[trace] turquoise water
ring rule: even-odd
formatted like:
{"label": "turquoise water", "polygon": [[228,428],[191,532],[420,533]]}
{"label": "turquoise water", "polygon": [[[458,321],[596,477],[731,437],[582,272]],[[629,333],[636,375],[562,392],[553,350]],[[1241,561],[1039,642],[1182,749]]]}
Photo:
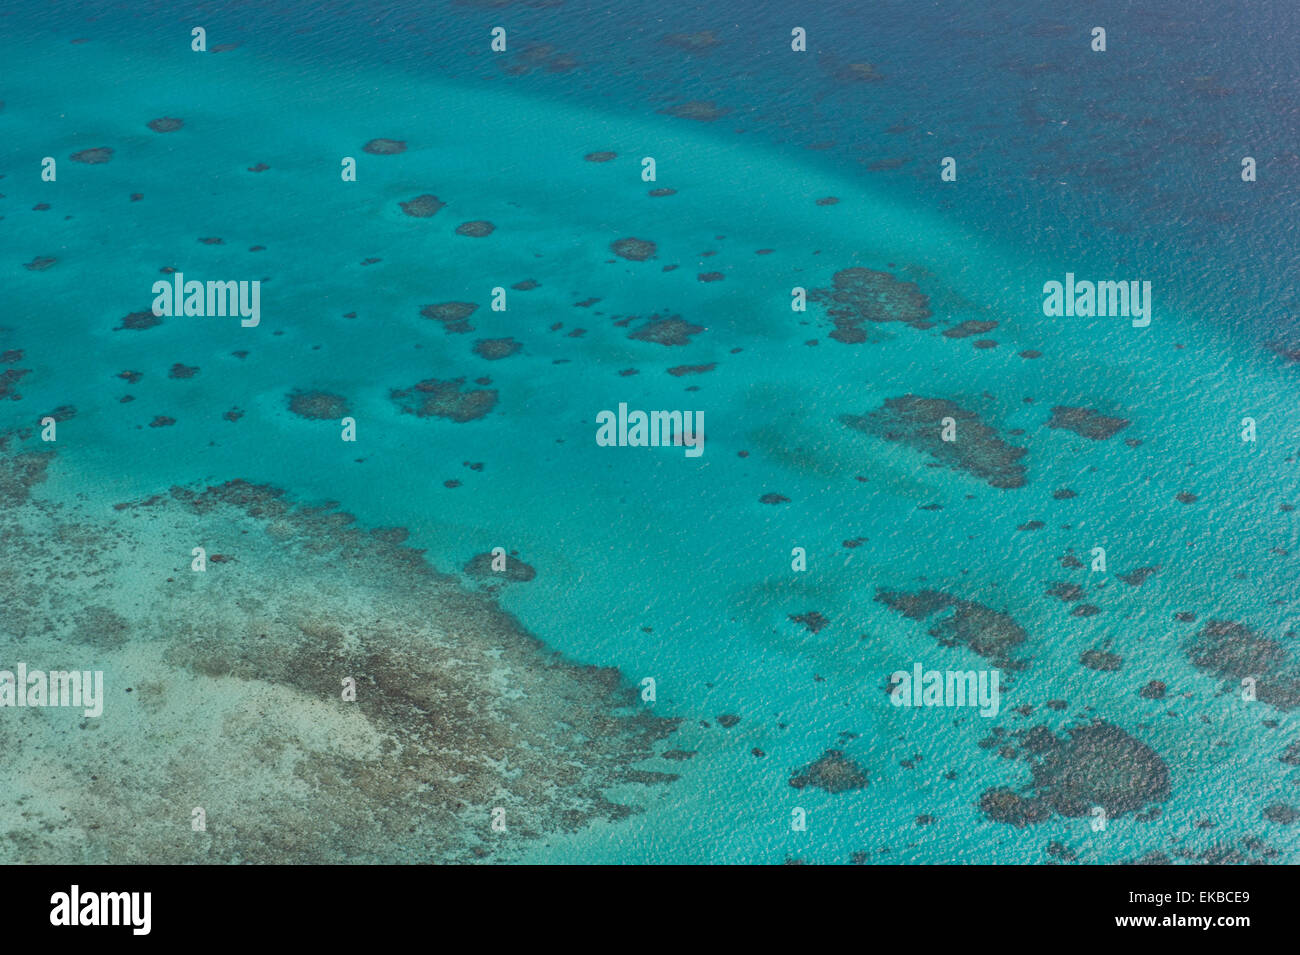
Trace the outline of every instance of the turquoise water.
{"label": "turquoise water", "polygon": [[[198,55],[188,48],[189,15],[32,25],[22,14],[1,34],[5,348],[23,352],[4,417],[6,469],[41,451],[44,480],[6,496],[5,603],[15,609],[3,661],[105,670],[110,702],[94,731],[69,712],[3,710],[5,762],[59,768],[6,773],[6,861],[135,860],[141,824],[156,861],[455,861],[482,843],[485,857],[534,862],[949,862],[1300,861],[1294,812],[1297,674],[1297,376],[1288,357],[1295,255],[1261,259],[1255,235],[1213,267],[1243,278],[1227,289],[1205,270],[1204,230],[1169,227],[1157,246],[1140,211],[1126,233],[1105,230],[1135,207],[1072,207],[1065,237],[1022,231],[1038,217],[1009,185],[989,188],[959,147],[977,133],[975,116],[925,156],[925,177],[868,173],[836,152],[789,145],[745,109],[746,79],[677,96],[734,104],[735,115],[710,123],[662,114],[659,97],[600,70],[607,49],[556,12],[489,9],[450,46],[477,58],[460,71],[360,48],[345,67],[284,37],[265,43],[246,25],[235,49]],[[941,639],[943,615],[909,620],[879,597],[930,589],[1010,616],[1026,635],[1005,671],[1000,713],[893,707],[885,688],[894,670],[984,668],[1008,661]],[[411,733],[387,668],[442,658],[431,649],[481,626],[473,660],[507,654],[518,676],[490,678],[486,661],[453,678],[475,688],[453,728],[462,760],[495,767],[472,786],[436,758],[396,769],[392,787],[356,783],[390,743],[427,754],[445,745]],[[238,479],[282,489],[290,502],[335,502],[363,529],[400,527],[441,579],[406,578],[386,552],[324,560],[335,530],[315,518],[254,513],[230,499],[198,521],[183,499],[116,511],[112,505]],[[970,471],[963,418],[956,467],[942,467],[901,420],[870,434],[844,424],[906,394],[953,402],[1024,452],[1024,486],[997,488]],[[927,298],[930,327],[867,319],[861,344],[836,341],[826,293],[793,313],[790,289],[827,290],[842,269],[870,269]],[[118,331],[124,316],[148,309],[163,267],[200,279],[262,280],[260,326],[227,317],[169,317],[153,328]],[[1153,281],[1154,320],[1043,317],[1041,286],[1066,275]],[[706,452],[596,445],[595,415],[619,406],[703,411]],[[492,410],[471,421],[405,414],[392,393],[431,379],[497,392]],[[549,53],[509,54],[531,72],[492,70],[484,28],[497,15],[526,17],[521,35],[577,51],[577,70],[547,69]],[[321,674],[363,673],[359,718],[325,683],[297,677],[323,626],[344,634]],[[1259,182],[1242,221],[1283,222],[1266,247],[1294,253],[1294,191]],[[521,631],[571,661],[619,670],[623,696],[602,702],[580,667],[555,677]],[[1048,425],[1054,407],[1089,408],[1128,424],[1100,440]],[[501,583],[464,568],[499,545],[536,570],[533,580]],[[792,783],[829,750],[854,764],[853,787]],[[294,662],[234,637],[257,619],[296,635]],[[652,316],[678,316],[701,329],[676,346],[628,337]],[[578,789],[636,809],[569,822],[557,805]],[[987,794],[1005,786],[1045,811],[1020,825],[989,808]],[[445,829],[423,787],[447,787],[459,829],[422,849],[425,829]],[[286,808],[280,855],[257,855],[266,801]],[[427,304],[475,303],[465,334],[420,315]],[[885,65],[875,95],[903,116],[928,92],[896,88]],[[646,714],[678,722],[646,753],[632,721]],[[1120,732],[1091,749],[1065,742],[1097,719]],[[89,604],[124,622],[117,641],[77,616]],[[610,249],[627,236],[654,242],[654,258],[629,261]],[[295,392],[333,395],[320,419],[294,413]],[[511,337],[523,348],[498,361],[474,353],[475,342]],[[71,406],[52,445],[30,429],[58,406]],[[1058,581],[1081,586],[1091,617],[1046,592]],[[491,832],[487,813],[502,800],[527,827]],[[192,575],[189,552],[212,538],[207,551],[236,557]],[[404,215],[400,204],[431,193],[445,204],[430,218]],[[725,57],[644,42],[650,60]],[[936,167],[949,148],[959,155],[959,182],[940,184]],[[400,656],[377,629],[392,618],[407,621]],[[208,806],[210,831],[190,840],[190,804]],[[1107,808],[1107,828],[1095,832],[1075,798]],[[585,706],[579,739],[546,739]],[[370,817],[397,806],[419,837]],[[1240,700],[1239,676],[1258,671],[1259,701]],[[967,320],[998,324],[969,338],[943,335]],[[1116,655],[1117,670],[1083,665],[1087,650]],[[377,137],[406,143],[394,156],[363,151]],[[72,162],[71,154],[107,145],[107,163]],[[186,580],[186,596],[163,601],[165,576]],[[463,221],[495,225],[482,239],[455,233]],[[108,795],[78,770],[98,758]],[[1218,646],[1213,619],[1244,624]],[[640,157],[656,158],[658,181],[642,182]],[[342,415],[356,419],[356,443],[340,441]],[[159,116],[184,119],[173,133],[146,126]],[[57,182],[38,177],[45,155],[57,158]],[[657,684],[653,704],[633,694],[647,676]],[[1242,417],[1257,421],[1257,441],[1240,440]],[[345,156],[357,159],[356,183],[338,175]],[[506,311],[490,308],[493,287],[507,289]],[[569,96],[558,83],[613,89]],[[1195,182],[1169,188],[1190,204]],[[1109,568],[1087,567],[1099,545]],[[1138,585],[1119,576],[1155,567]]]}

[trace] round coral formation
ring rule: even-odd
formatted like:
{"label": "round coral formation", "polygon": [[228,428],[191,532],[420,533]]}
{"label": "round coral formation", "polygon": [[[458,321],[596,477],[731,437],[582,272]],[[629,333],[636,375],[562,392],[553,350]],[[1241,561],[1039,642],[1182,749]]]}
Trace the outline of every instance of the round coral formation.
{"label": "round coral formation", "polygon": [[289,394],[289,407],[292,413],[310,420],[338,420],[348,415],[349,409],[346,399],[340,396],[321,391],[311,390],[300,390]]}
{"label": "round coral formation", "polygon": [[642,261],[650,259],[656,255],[657,247],[653,241],[629,237],[614,241],[610,247],[615,254],[630,261]]}
{"label": "round coral formation", "polygon": [[419,218],[428,218],[436,214],[445,204],[436,196],[432,194],[424,194],[400,203],[401,210],[408,216]]}
{"label": "round coral formation", "polygon": [[496,228],[492,222],[485,220],[474,220],[465,222],[458,226],[455,231],[457,235],[473,237],[485,237],[491,234]]}

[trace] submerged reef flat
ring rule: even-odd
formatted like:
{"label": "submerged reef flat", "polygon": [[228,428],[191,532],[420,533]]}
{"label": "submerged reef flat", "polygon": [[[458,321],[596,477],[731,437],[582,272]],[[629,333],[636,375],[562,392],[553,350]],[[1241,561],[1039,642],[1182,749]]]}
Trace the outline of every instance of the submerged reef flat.
{"label": "submerged reef flat", "polygon": [[[1026,470],[1021,460],[1028,451],[1004,441],[993,428],[983,423],[977,415],[946,399],[925,397],[909,394],[887,399],[880,408],[866,415],[843,415],[840,419],[845,426],[928,454],[950,469],[965,472],[999,489],[1020,488],[1027,483]],[[943,441],[942,424],[944,418],[952,418],[957,428],[956,440]]]}
{"label": "submerged reef flat", "polygon": [[[24,808],[0,819],[0,863],[248,863],[457,862],[514,858],[537,840],[639,812],[673,776],[639,766],[669,744],[676,722],[649,714],[616,670],[577,665],[548,651],[490,598],[433,569],[398,529],[365,530],[332,506],[300,506],[278,490],[241,481],[166,491],[133,501],[63,504],[36,496],[57,459],[49,452],[0,456],[0,531],[10,556],[0,567],[8,656],[34,666],[103,669],[105,701],[101,717],[87,719],[76,709],[10,710],[0,726],[6,766],[40,768],[5,774],[4,801]],[[206,572],[191,570],[191,547],[210,549]],[[196,806],[206,815],[205,832],[190,826]],[[505,833],[492,829],[493,809],[504,812]],[[355,702],[344,699],[344,681],[355,681]]]}

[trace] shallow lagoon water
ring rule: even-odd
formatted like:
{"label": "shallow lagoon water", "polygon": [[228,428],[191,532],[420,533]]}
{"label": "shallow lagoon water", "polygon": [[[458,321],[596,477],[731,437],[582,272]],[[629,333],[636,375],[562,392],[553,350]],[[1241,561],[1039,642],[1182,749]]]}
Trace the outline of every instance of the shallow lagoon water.
{"label": "shallow lagoon water", "polygon": [[[1125,319],[1044,319],[1039,289],[1065,275],[1130,278],[1115,262],[973,231],[891,185],[697,122],[612,102],[605,110],[528,90],[360,63],[342,72],[243,45],[207,56],[92,27],[5,35],[5,348],[23,351],[4,417],[6,468],[53,449],[40,482],[6,497],[6,604],[31,608],[10,623],[10,654],[103,670],[114,695],[98,730],[65,711],[6,713],[10,760],[59,771],[9,777],[7,859],[706,861],[1124,862],[1144,857],[1296,862],[1295,825],[1269,819],[1269,807],[1294,805],[1295,723],[1286,706],[1239,702],[1234,679],[1193,665],[1189,650],[1212,619],[1239,621],[1277,642],[1288,661],[1271,680],[1288,686],[1297,622],[1295,369],[1259,339],[1194,309],[1195,287],[1158,285],[1153,325],[1134,330]],[[985,794],[1006,787],[1047,806],[1071,806],[1030,768],[1046,746],[1099,719],[1149,748],[1168,770],[1169,791],[1093,832],[1086,817],[1051,812],[1025,826],[990,818]],[[892,707],[885,687],[893,670],[988,666],[969,640],[944,640],[948,610],[911,618],[878,597],[926,589],[1009,616],[1024,633],[998,714]],[[915,442],[845,425],[908,395],[953,402],[1023,454],[1024,486],[1000,488]],[[218,508],[205,528],[181,495],[236,480],[279,488],[293,504],[337,503],[363,531],[401,527],[420,556],[408,579],[367,547],[337,564],[338,525]],[[250,330],[229,317],[169,317],[153,328],[118,330],[166,267],[200,278],[262,279],[262,324]],[[836,341],[827,290],[795,314],[789,289],[829,290],[847,268],[884,273],[926,301],[933,327],[863,320],[864,342]],[[437,711],[438,645],[474,629],[474,653],[495,641],[528,678],[475,671],[477,697],[517,707],[477,738]],[[707,450],[597,447],[595,415],[618,406],[703,410]],[[491,411],[467,421],[405,413],[393,394],[432,380],[497,393]],[[559,700],[583,713],[575,734],[552,741],[581,771],[512,763],[511,748],[541,745]],[[1102,441],[1049,425],[1055,407],[1086,408],[1130,423]],[[296,393],[338,396],[357,423],[357,442],[340,442],[338,422],[293,413]],[[791,784],[834,750],[868,782],[838,791]],[[532,580],[496,583],[463,569],[499,545],[536,570]],[[377,698],[351,716],[324,683],[332,667],[369,676]],[[526,820],[502,838],[487,827],[495,773]],[[639,327],[672,315],[703,329],[679,345],[632,337]],[[436,826],[424,785],[464,789],[451,834]],[[164,601],[203,542],[229,557]],[[109,800],[84,779],[92,732],[112,741],[100,772]],[[446,302],[476,303],[463,331],[421,313]],[[111,811],[149,794],[150,840]],[[445,745],[486,774],[478,789],[443,763]],[[188,842],[190,805],[209,803],[210,840]],[[31,431],[44,413],[68,406],[52,448]],[[523,348],[497,361],[475,353],[475,342],[511,337]],[[654,258],[624,259],[610,245],[629,236],[654,242]],[[421,753],[414,769],[383,764],[384,745]],[[1119,656],[1119,670],[1099,671],[1079,662],[1090,649]],[[401,204],[431,194],[444,204],[427,217],[404,214]],[[32,174],[44,154],[59,159],[57,185]],[[263,618],[279,629],[279,653],[252,632]],[[111,147],[107,163],[70,162],[74,151]],[[942,334],[972,321],[998,324],[975,338]],[[339,180],[340,157],[358,158],[358,182]],[[377,137],[405,142],[403,152],[365,152]],[[1106,547],[1108,572],[1088,571],[1091,547]],[[1072,603],[1046,593],[1061,581],[1083,589]],[[656,157],[659,181],[640,181],[640,156]],[[1260,441],[1240,442],[1239,420],[1259,421]],[[657,681],[653,707],[634,695],[643,677]],[[483,237],[456,233],[474,220],[496,226]],[[807,549],[808,571],[791,571],[792,548]],[[148,128],[159,116],[184,119],[169,133]],[[793,808],[807,810],[807,832],[790,831]],[[1153,679],[1167,684],[1163,700],[1139,695]],[[618,669],[616,687],[581,665]],[[507,288],[507,311],[489,307],[496,286]],[[1135,586],[1119,576],[1157,568]],[[575,669],[548,670],[554,652]]]}

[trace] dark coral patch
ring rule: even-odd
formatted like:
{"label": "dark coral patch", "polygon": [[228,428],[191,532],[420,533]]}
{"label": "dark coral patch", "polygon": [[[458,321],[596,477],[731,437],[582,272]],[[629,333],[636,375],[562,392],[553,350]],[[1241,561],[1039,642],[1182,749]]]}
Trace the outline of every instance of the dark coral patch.
{"label": "dark coral patch", "polygon": [[1070,818],[1087,817],[1098,806],[1111,818],[1141,811],[1147,804],[1165,802],[1171,793],[1168,768],[1160,756],[1145,743],[1113,725],[1100,721],[1085,726],[1071,728],[1065,738],[1059,738],[1041,726],[1018,734],[1025,743],[1026,760],[1031,763],[1032,782],[1023,795],[1002,786],[986,791],[981,798],[981,809],[989,819],[1019,827],[1047,820],[1053,813]]}
{"label": "dark coral patch", "polygon": [[635,340],[652,342],[666,346],[677,346],[690,344],[691,337],[704,331],[703,327],[692,324],[675,315],[661,318],[658,314],[650,316],[643,325],[630,333],[627,337]]}
{"label": "dark coral patch", "polygon": [[339,420],[349,414],[349,407],[346,398],[322,391],[310,390],[297,390],[288,395],[290,411],[301,417],[313,420]]}
{"label": "dark coral patch", "polygon": [[631,261],[644,261],[654,257],[657,251],[657,247],[653,241],[630,237],[615,240],[610,246],[611,250],[618,256]]}
{"label": "dark coral patch", "polygon": [[363,146],[363,150],[367,153],[377,155],[392,155],[404,152],[407,147],[405,141],[383,138],[378,138],[370,141]]}
{"label": "dark coral patch", "polygon": [[1127,585],[1136,587],[1141,585],[1151,576],[1158,572],[1160,566],[1143,567],[1138,568],[1126,574],[1117,574],[1118,578]]}
{"label": "dark coral patch", "polygon": [[30,369],[12,368],[0,373],[0,398],[9,398],[20,401],[21,397],[12,387],[30,373]]}
{"label": "dark coral patch", "polygon": [[719,41],[712,29],[703,31],[675,33],[665,36],[662,41],[664,44],[692,52],[701,52],[709,49],[717,45]]}
{"label": "dark coral patch", "polygon": [[657,111],[662,114],[704,122],[713,122],[723,117],[729,113],[731,109],[717,105],[714,101],[691,100]]}
{"label": "dark coral patch", "polygon": [[487,339],[477,341],[473,348],[474,353],[488,360],[500,360],[515,354],[523,348],[522,344],[511,337]]}
{"label": "dark coral patch", "polygon": [[1218,619],[1208,619],[1199,633],[1185,642],[1184,651],[1188,658],[1197,668],[1238,685],[1246,678],[1254,679],[1256,699],[1282,710],[1288,710],[1300,706],[1300,669],[1283,645],[1240,623]]}
{"label": "dark coral patch", "polygon": [[198,374],[200,370],[198,366],[189,366],[179,363],[175,363],[169,370],[168,377],[175,379],[187,379],[193,377]]}
{"label": "dark coral patch", "polygon": [[1157,753],[1140,740],[1109,723],[1099,722],[1070,729],[1067,740],[1056,739],[1033,770],[1033,780],[1039,795],[1054,812],[1067,817],[1081,817],[1089,814],[1092,806],[1101,805],[1112,818],[1140,810],[1149,803],[1166,801],[1170,794],[1168,767]]}
{"label": "dark coral patch", "polygon": [[662,187],[649,190],[648,195],[651,197],[666,197],[676,194],[677,190],[670,188],[664,188]]}
{"label": "dark coral patch", "polygon": [[433,217],[445,204],[437,196],[430,194],[423,194],[410,200],[401,202],[400,206],[405,215],[412,217],[423,218]]}
{"label": "dark coral patch", "polygon": [[1005,669],[1022,669],[1025,663],[1015,656],[1016,650],[1028,639],[1028,634],[1010,614],[995,610],[978,602],[961,599],[938,590],[928,589],[914,592],[896,591],[880,588],[874,599],[909,619],[921,620],[948,609],[954,610],[950,616],[938,620],[927,634],[936,637],[941,646],[964,646]]}
{"label": "dark coral patch", "polygon": [[1276,803],[1265,808],[1264,816],[1268,821],[1279,824],[1290,825],[1300,820],[1300,809],[1286,804]]}
{"label": "dark coral patch", "polygon": [[803,625],[811,632],[815,634],[819,632],[830,623],[829,619],[818,612],[814,611],[810,611],[800,615],[789,615],[790,620]]}
{"label": "dark coral patch", "polygon": [[97,147],[79,151],[71,155],[71,159],[76,162],[88,164],[102,164],[110,161],[114,151],[108,147]]}
{"label": "dark coral patch", "polygon": [[512,285],[511,288],[515,290],[524,291],[532,290],[540,287],[540,283],[533,279],[526,279]]}
{"label": "dark coral patch", "polygon": [[580,62],[572,55],[562,51],[549,44],[530,44],[523,49],[510,65],[503,68],[507,74],[515,76],[527,75],[537,69],[543,69],[551,73],[567,73],[577,68]]}
{"label": "dark coral patch", "polygon": [[677,366],[667,369],[668,374],[678,377],[707,373],[712,371],[717,367],[717,363],[710,363],[701,365],[685,365]]}
{"label": "dark coral patch", "polygon": [[997,327],[998,323],[993,321],[966,320],[946,330],[942,333],[944,337],[956,339],[971,337],[987,333]]}
{"label": "dark coral patch", "polygon": [[419,417],[443,417],[462,424],[485,416],[495,407],[499,393],[493,389],[463,389],[465,378],[448,380],[426,379],[406,389],[393,389],[390,393],[391,399],[396,402],[404,414],[413,414]]}
{"label": "dark coral patch", "polygon": [[697,280],[703,283],[710,283],[724,280],[726,274],[719,272],[698,273]]}
{"label": "dark coral patch", "polygon": [[918,329],[929,328],[931,315],[928,297],[913,283],[900,280],[890,273],[857,267],[840,270],[834,274],[831,288],[810,290],[807,297],[810,301],[826,303],[828,314],[836,326],[830,337],[845,344],[858,343],[866,340],[866,333],[860,326],[865,322],[881,323],[901,322]]}
{"label": "dark coral patch", "polygon": [[156,428],[171,426],[176,423],[176,419],[169,416],[159,415],[150,422],[149,427]]}
{"label": "dark coral patch", "polygon": [[1065,406],[1054,406],[1052,410],[1052,417],[1047,423],[1048,427],[1054,429],[1066,429],[1091,440],[1106,440],[1130,424],[1129,420],[1122,418],[1102,415],[1093,409]]}
{"label": "dark coral patch", "polygon": [[772,505],[787,503],[791,500],[787,497],[778,493],[770,492],[762,495],[759,500],[760,503]]}
{"label": "dark coral patch", "polygon": [[1123,661],[1120,655],[1093,648],[1084,651],[1079,659],[1081,664],[1093,670],[1104,672],[1114,672],[1120,669]]}
{"label": "dark coral patch", "polygon": [[848,64],[834,72],[834,79],[843,82],[878,82],[884,78],[876,66],[868,62],[858,62]]}
{"label": "dark coral patch", "polygon": [[809,786],[821,789],[833,795],[866,788],[869,784],[869,780],[864,770],[839,750],[832,749],[824,752],[821,757],[804,767],[793,772],[788,783],[796,789],[802,789]]}
{"label": "dark coral patch", "polygon": [[1083,588],[1076,584],[1064,582],[1056,582],[1046,591],[1047,595],[1055,597],[1065,602],[1074,602],[1083,598],[1084,594]]}
{"label": "dark coral patch", "polygon": [[485,220],[475,220],[465,222],[456,227],[455,231],[457,235],[472,237],[485,237],[491,234],[496,228],[492,222]]}
{"label": "dark coral patch", "polygon": [[1151,680],[1140,690],[1139,694],[1143,699],[1161,700],[1165,698],[1167,691],[1167,686],[1163,681],[1155,680]]}
{"label": "dark coral patch", "polygon": [[50,256],[38,256],[28,263],[23,264],[25,268],[30,271],[44,271],[58,262],[57,258]]}
{"label": "dark coral patch", "polygon": [[612,151],[596,151],[587,154],[583,157],[586,161],[596,163],[602,163],[611,161],[617,157],[617,153]]}
{"label": "dark coral patch", "polygon": [[422,317],[442,323],[446,332],[457,334],[467,333],[474,330],[468,319],[478,308],[477,304],[465,302],[447,302],[424,306],[421,310]]}
{"label": "dark coral patch", "polygon": [[138,311],[129,314],[121,320],[122,324],[113,330],[144,330],[162,324],[162,319],[154,315],[152,311]]}
{"label": "dark coral patch", "polygon": [[1011,825],[1020,828],[1047,820],[1052,813],[1038,800],[1027,798],[1005,787],[995,787],[984,792],[980,797],[979,806],[986,817],[995,822]]}
{"label": "dark coral patch", "polygon": [[166,133],[176,131],[182,128],[185,122],[182,119],[171,117],[161,117],[148,122],[148,128],[155,132],[162,133]]}
{"label": "dark coral patch", "polygon": [[[845,426],[928,454],[950,469],[964,471],[996,488],[1017,488],[1026,485],[1026,470],[1021,460],[1028,450],[1004,442],[994,429],[984,424],[977,415],[946,399],[927,398],[909,394],[885,400],[880,409],[863,416],[844,415],[839,419]],[[957,441],[943,441],[941,431],[943,418],[953,418],[957,426]]]}
{"label": "dark coral patch", "polygon": [[464,568],[466,574],[476,578],[517,582],[525,582],[533,580],[537,574],[534,567],[511,555],[505,555],[504,569],[499,571],[493,569],[493,560],[501,561],[491,553],[481,553],[473,557]]}
{"label": "dark coral patch", "polygon": [[22,349],[11,349],[0,353],[0,363],[11,364],[22,360],[24,353]]}

